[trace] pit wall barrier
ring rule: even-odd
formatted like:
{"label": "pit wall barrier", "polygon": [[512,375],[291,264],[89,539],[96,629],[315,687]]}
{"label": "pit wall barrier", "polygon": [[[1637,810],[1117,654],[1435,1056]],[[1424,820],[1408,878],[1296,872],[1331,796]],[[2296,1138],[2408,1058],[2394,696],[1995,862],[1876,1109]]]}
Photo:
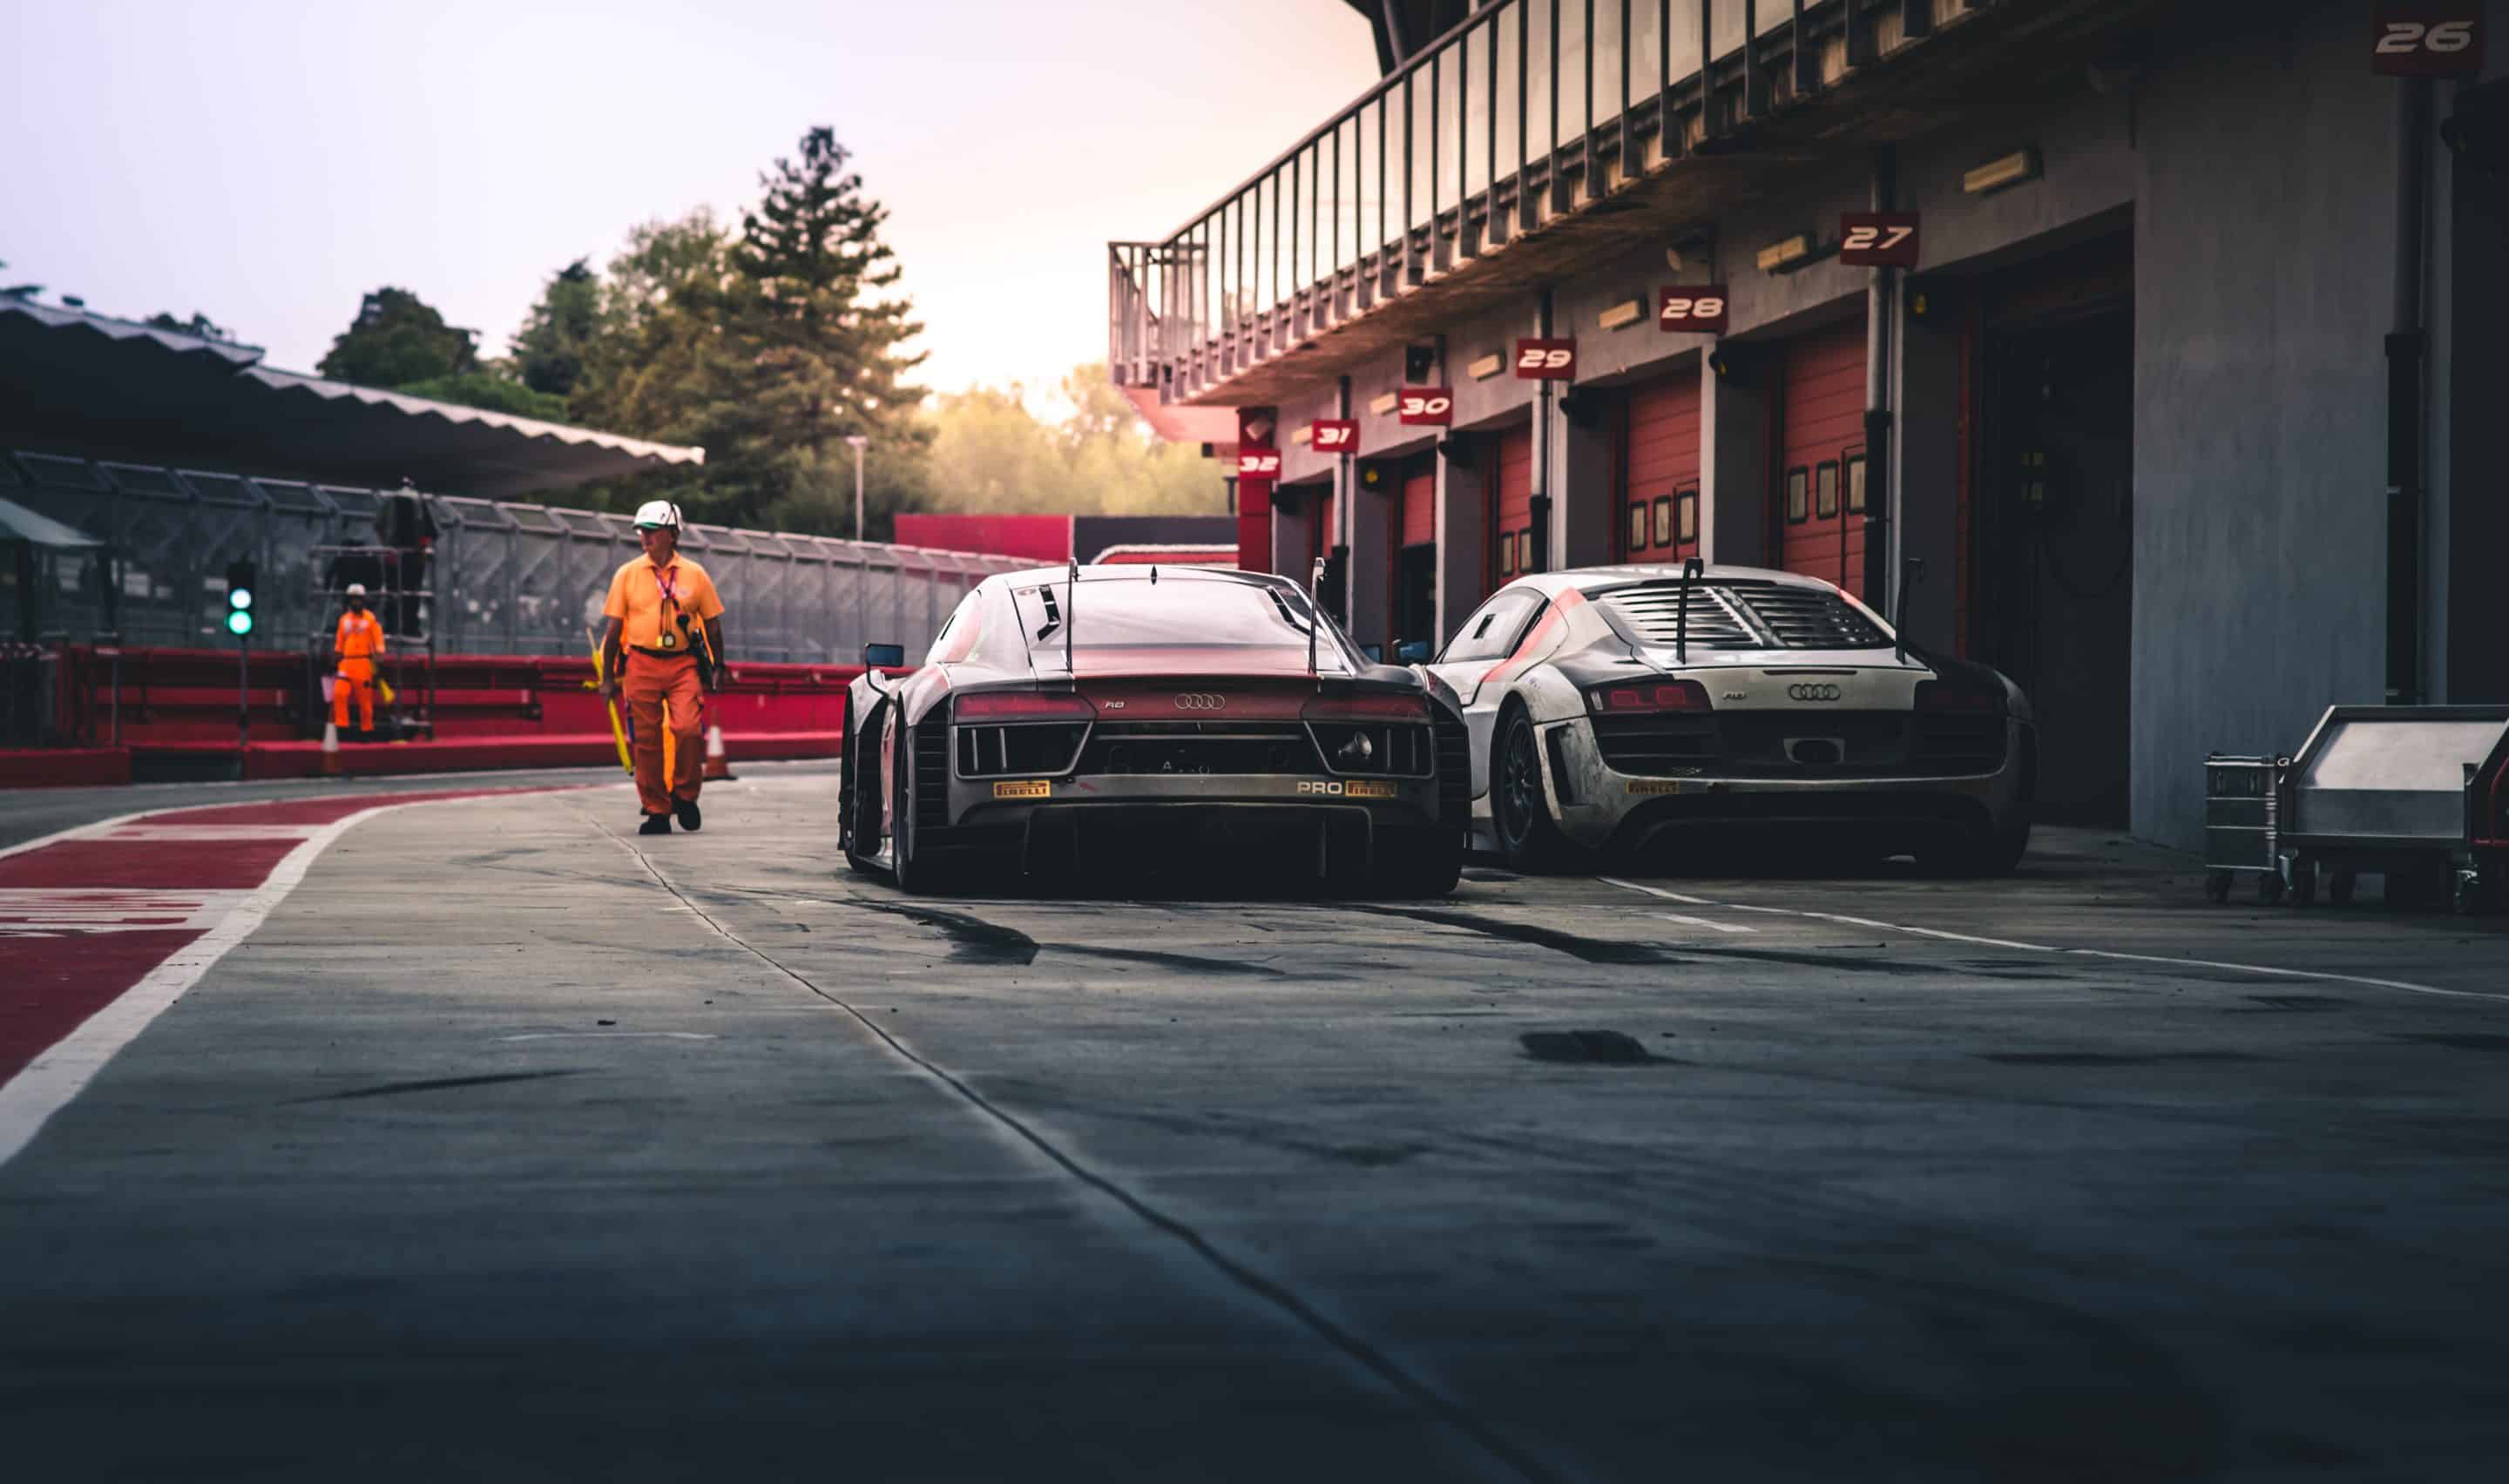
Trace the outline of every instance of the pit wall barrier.
{"label": "pit wall barrier", "polygon": [[[158,776],[306,777],[616,763],[616,749],[588,658],[567,656],[439,655],[433,664],[432,709],[422,662],[385,667],[403,714],[431,713],[433,736],[406,742],[348,744],[326,753],[319,738],[328,713],[318,686],[323,669],[299,650],[247,651],[241,666],[245,737],[238,736],[239,660],[234,649],[71,646],[63,648],[56,702],[67,747],[0,754],[0,788],[115,782]],[[845,691],[860,666],[734,662],[727,688],[709,695],[707,723],[721,726],[728,755],[734,761],[834,757],[841,748]]]}

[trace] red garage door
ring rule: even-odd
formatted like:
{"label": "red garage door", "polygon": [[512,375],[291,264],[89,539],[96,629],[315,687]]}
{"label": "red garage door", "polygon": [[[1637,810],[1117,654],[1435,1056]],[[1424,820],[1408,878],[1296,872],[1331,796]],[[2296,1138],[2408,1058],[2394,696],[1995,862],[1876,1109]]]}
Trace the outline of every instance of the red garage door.
{"label": "red garage door", "polygon": [[1437,526],[1436,522],[1437,456],[1425,453],[1405,460],[1397,468],[1397,538],[1389,555],[1389,649],[1406,640],[1424,641],[1436,648]]}
{"label": "red garage door", "polygon": [[1436,470],[1434,455],[1422,455],[1406,461],[1401,465],[1401,528],[1398,545],[1406,546],[1435,542]]}
{"label": "red garage door", "polygon": [[1824,577],[1861,595],[1864,526],[1863,414],[1865,387],[1865,326],[1861,317],[1805,335],[1787,346],[1783,360],[1778,482],[1772,499],[1779,520],[1781,566],[1787,570]]}
{"label": "red garage door", "polygon": [[1699,552],[1699,479],[1701,467],[1701,390],[1696,369],[1633,389],[1627,403],[1622,449],[1622,516],[1618,538],[1624,560],[1635,562],[1673,562]]}
{"label": "red garage door", "polygon": [[1533,488],[1533,438],[1530,424],[1502,432],[1496,440],[1495,466],[1496,500],[1493,530],[1492,570],[1498,586],[1528,570],[1532,552],[1530,501]]}

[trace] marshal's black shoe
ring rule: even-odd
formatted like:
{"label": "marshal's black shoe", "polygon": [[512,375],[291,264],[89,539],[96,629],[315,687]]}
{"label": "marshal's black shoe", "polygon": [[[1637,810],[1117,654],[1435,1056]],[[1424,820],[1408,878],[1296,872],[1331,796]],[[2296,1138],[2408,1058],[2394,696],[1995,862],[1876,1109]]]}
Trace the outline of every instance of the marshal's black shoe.
{"label": "marshal's black shoe", "polygon": [[681,830],[693,833],[701,829],[702,817],[697,803],[693,800],[674,800],[674,811]]}
{"label": "marshal's black shoe", "polygon": [[670,816],[666,814],[646,815],[638,833],[642,835],[666,835],[672,833]]}

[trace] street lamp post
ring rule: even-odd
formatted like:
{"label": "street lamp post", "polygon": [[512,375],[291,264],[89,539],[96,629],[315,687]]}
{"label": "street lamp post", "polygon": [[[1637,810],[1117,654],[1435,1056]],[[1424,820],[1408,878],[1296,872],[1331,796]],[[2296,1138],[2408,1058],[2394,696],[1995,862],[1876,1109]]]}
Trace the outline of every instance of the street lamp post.
{"label": "street lamp post", "polygon": [[864,435],[847,435],[845,440],[853,450],[855,466],[856,519],[855,540],[859,544],[864,538],[864,455],[869,439]]}

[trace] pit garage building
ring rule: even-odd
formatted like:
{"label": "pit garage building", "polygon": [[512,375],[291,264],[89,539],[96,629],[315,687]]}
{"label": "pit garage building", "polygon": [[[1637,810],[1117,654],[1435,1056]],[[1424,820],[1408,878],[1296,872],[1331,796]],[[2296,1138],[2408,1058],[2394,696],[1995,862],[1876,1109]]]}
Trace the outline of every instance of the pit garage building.
{"label": "pit garage building", "polygon": [[[2329,702],[2509,701],[2509,623],[2487,572],[2509,540],[2509,0],[2408,5],[2324,0],[1350,0],[1373,28],[1384,81],[1242,182],[1215,175],[1212,205],[1164,240],[1111,244],[1110,363],[1139,398],[1240,412],[1241,561],[1290,573],[1327,557],[1329,591],[1362,643],[1441,642],[1497,585],[1520,571],[1697,556],[1817,573],[1905,615],[1916,639],[2002,666],[2034,693],[2043,723],[2042,814],[2195,844],[2205,752],[2290,750]],[[1569,352],[1566,380],[1525,379],[1526,341]],[[1288,66],[1315,37],[1280,35],[1271,51]]]}

